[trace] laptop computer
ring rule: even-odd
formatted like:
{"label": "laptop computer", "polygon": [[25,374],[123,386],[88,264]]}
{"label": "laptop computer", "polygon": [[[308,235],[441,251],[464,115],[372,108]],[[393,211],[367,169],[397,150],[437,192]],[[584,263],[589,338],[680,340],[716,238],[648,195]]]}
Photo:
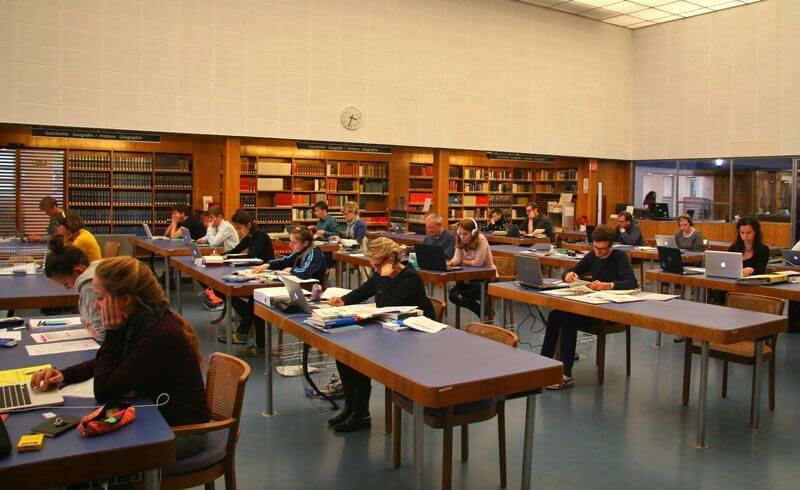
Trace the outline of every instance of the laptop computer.
{"label": "laptop computer", "polygon": [[677,243],[675,237],[671,235],[656,235],[655,237],[656,247],[666,247],[671,248],[678,249]]}
{"label": "laptop computer", "polygon": [[394,222],[390,222],[390,226],[391,232],[396,233],[404,233],[403,226],[401,223]]}
{"label": "laptop computer", "polygon": [[194,242],[191,237],[190,232],[187,228],[181,226],[180,230],[181,236],[185,245],[189,245],[189,244]]}
{"label": "laptop computer", "polygon": [[442,272],[462,270],[462,267],[458,266],[447,266],[443,247],[434,245],[425,245],[419,244],[414,247],[416,254],[418,264],[421,269],[425,269]]}
{"label": "laptop computer", "polygon": [[800,266],[800,251],[795,251],[787,249],[781,251],[784,260],[788,263],[795,266]]}
{"label": "laptop computer", "polygon": [[169,240],[169,238],[165,236],[154,236],[148,224],[144,223],[142,223],[143,228],[147,239],[152,240]]}
{"label": "laptop computer", "polygon": [[695,267],[683,267],[682,260],[681,251],[677,248],[660,245],[657,247],[661,269],[666,272],[682,275],[695,275],[705,273],[704,269]]}
{"label": "laptop computer", "polygon": [[289,303],[293,304],[299,308],[303,313],[312,314],[313,309],[318,307],[318,305],[311,305],[308,301],[299,283],[286,277],[279,277],[286,287],[289,297]]}
{"label": "laptop computer", "polygon": [[529,256],[519,255],[514,255],[518,279],[520,285],[540,290],[567,288],[570,286],[559,279],[551,278],[543,278],[540,265],[538,258]]}
{"label": "laptop computer", "polygon": [[723,278],[738,279],[742,278],[743,263],[742,254],[737,252],[730,252],[708,251],[705,254],[705,264],[706,268],[705,273],[707,277],[718,277]]}
{"label": "laptop computer", "polygon": [[17,382],[13,383],[0,384],[0,413],[40,406],[46,406],[59,405],[63,404],[64,399],[58,390],[41,391],[32,389],[29,382]]}
{"label": "laptop computer", "polygon": [[189,250],[190,248],[192,258],[196,260],[197,258],[201,259],[204,257],[199,247],[196,242],[192,242],[188,244]]}

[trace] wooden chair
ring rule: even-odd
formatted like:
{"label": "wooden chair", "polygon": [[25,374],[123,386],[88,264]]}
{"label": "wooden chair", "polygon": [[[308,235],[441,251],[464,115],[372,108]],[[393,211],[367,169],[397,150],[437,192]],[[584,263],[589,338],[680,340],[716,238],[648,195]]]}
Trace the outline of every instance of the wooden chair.
{"label": "wooden chair", "polygon": [[[496,257],[493,259],[499,275],[493,279],[493,282],[508,282],[516,280],[516,267],[514,257]],[[514,323],[514,310],[512,301],[505,301],[506,305],[507,317],[512,325]],[[493,321],[495,312],[495,304],[498,298],[490,297],[491,306],[490,310],[489,321]]]}
{"label": "wooden chair", "polygon": [[208,433],[208,447],[196,455],[178,461],[162,470],[161,488],[165,490],[184,489],[204,485],[207,490],[214,488],[214,481],[224,474],[226,490],[236,490],[235,451],[240,429],[240,420],[246,383],[250,375],[250,368],[247,363],[233,356],[216,352],[210,355],[206,386],[206,401],[209,407],[213,421],[205,423],[172,427],[175,436]]}
{"label": "wooden chair", "polygon": [[104,246],[103,258],[109,258],[118,257],[121,245],[121,242],[111,241],[107,241]]}
{"label": "wooden chair", "polygon": [[[488,420],[497,416],[498,422],[498,432],[500,475],[501,487],[506,487],[506,463],[504,398],[498,398],[433,410],[426,408],[423,420],[430,428],[443,429],[443,438],[442,489],[450,489],[452,485],[452,475],[453,427],[461,426],[461,460],[467,461],[469,452],[468,437],[468,425]],[[392,463],[395,469],[400,467],[402,425],[402,410],[412,414],[412,402],[401,395],[393,393]],[[466,332],[503,343],[516,348],[519,339],[515,333],[495,326],[476,322],[466,325]]]}
{"label": "wooden chair", "polygon": [[[392,392],[389,388],[385,388],[385,434],[392,434]],[[431,302],[433,306],[435,315],[434,319],[438,322],[442,322],[443,316],[448,305],[442,300],[434,297],[428,296],[428,298]]]}
{"label": "wooden chair", "polygon": [[599,324],[579,328],[579,330],[596,336],[597,340],[596,349],[597,384],[601,386],[604,382],[605,363],[606,343],[606,336],[612,334],[625,332],[626,340],[626,377],[630,377],[631,371],[631,326],[623,324],[605,321]]}
{"label": "wooden chair", "polygon": [[[755,367],[755,341],[744,341],[733,344],[718,344],[713,342],[709,344],[709,357],[723,360],[723,369],[721,395],[724,399],[727,395],[728,367],[729,362],[751,366]],[[784,303],[782,299],[746,293],[728,292],[726,296],[726,306],[741,309],[778,315],[782,314]],[[775,410],[775,377],[776,367],[775,354],[777,335],[773,335],[767,339],[762,349],[762,360],[769,363],[769,410]],[[698,340],[690,342],[687,338],[685,345],[683,389],[682,404],[688,404],[691,376],[691,354],[701,354],[701,344]],[[751,409],[750,416],[752,420],[754,406],[755,386],[751,387]]]}

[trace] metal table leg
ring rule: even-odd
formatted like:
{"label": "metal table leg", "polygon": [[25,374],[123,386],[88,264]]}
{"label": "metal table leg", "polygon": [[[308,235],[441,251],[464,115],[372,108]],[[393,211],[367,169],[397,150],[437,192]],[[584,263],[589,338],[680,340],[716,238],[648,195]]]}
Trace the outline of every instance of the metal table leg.
{"label": "metal table leg", "polygon": [[424,414],[422,405],[414,400],[413,405],[413,484],[412,488],[419,490],[423,488],[423,449],[424,427],[423,420]]}
{"label": "metal table leg", "polygon": [[226,353],[230,355],[232,354],[232,318],[233,314],[232,303],[232,298],[230,294],[225,296],[226,324]]}
{"label": "metal table leg", "polygon": [[156,469],[152,470],[147,470],[143,472],[144,486],[145,490],[158,490],[160,487],[160,469]]}
{"label": "metal table leg", "polygon": [[276,416],[276,414],[273,408],[273,393],[272,360],[272,326],[270,322],[265,322],[265,380],[266,396],[265,409],[261,416],[268,417]]}
{"label": "metal table leg", "polygon": [[176,269],[176,279],[175,284],[177,304],[177,310],[179,314],[182,314],[182,304],[181,281],[181,274],[180,270]]}
{"label": "metal table leg", "polygon": [[507,325],[506,311],[507,305],[507,301],[505,298],[501,298],[501,304],[502,326],[504,329]]}
{"label": "metal table leg", "polygon": [[522,490],[529,490],[531,487],[533,459],[534,426],[535,424],[536,399],[536,395],[530,393],[526,400],[526,409],[523,446],[523,453],[521,487]]}
{"label": "metal table leg", "polygon": [[699,389],[698,412],[697,440],[692,446],[697,449],[704,449],[709,447],[705,440],[707,401],[708,367],[709,369],[709,342],[703,340],[701,350],[701,364]]}
{"label": "metal table leg", "polygon": [[485,283],[480,281],[479,285],[480,289],[480,308],[479,321],[483,323],[485,316],[485,311],[486,291],[484,287]]}
{"label": "metal table leg", "polygon": [[165,287],[165,293],[167,301],[171,303],[170,295],[171,297],[170,288],[170,270],[169,257],[165,255],[164,257],[165,269],[165,279],[164,283]]}
{"label": "metal table leg", "polygon": [[751,414],[751,425],[753,428],[757,428],[761,427],[760,421],[761,393],[761,378],[763,355],[763,349],[764,341],[760,339],[755,342],[755,351],[753,379],[753,390]]}
{"label": "metal table leg", "polygon": [[336,264],[336,287],[342,287],[343,282],[342,281],[342,261],[337,259]]}

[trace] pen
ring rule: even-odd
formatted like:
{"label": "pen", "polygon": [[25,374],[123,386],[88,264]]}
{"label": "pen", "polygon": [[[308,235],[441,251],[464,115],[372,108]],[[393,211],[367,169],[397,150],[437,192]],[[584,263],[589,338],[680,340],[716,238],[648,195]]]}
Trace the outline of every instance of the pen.
{"label": "pen", "polygon": [[62,326],[67,325],[67,323],[62,321],[40,321],[39,326]]}

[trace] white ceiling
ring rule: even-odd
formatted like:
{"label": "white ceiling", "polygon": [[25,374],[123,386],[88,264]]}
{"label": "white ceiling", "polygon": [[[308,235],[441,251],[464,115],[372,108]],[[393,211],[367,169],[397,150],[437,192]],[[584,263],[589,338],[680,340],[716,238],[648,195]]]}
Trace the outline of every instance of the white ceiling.
{"label": "white ceiling", "polygon": [[526,3],[544,7],[632,29],[640,28],[671,21],[758,2],[763,0],[621,0],[519,0]]}

